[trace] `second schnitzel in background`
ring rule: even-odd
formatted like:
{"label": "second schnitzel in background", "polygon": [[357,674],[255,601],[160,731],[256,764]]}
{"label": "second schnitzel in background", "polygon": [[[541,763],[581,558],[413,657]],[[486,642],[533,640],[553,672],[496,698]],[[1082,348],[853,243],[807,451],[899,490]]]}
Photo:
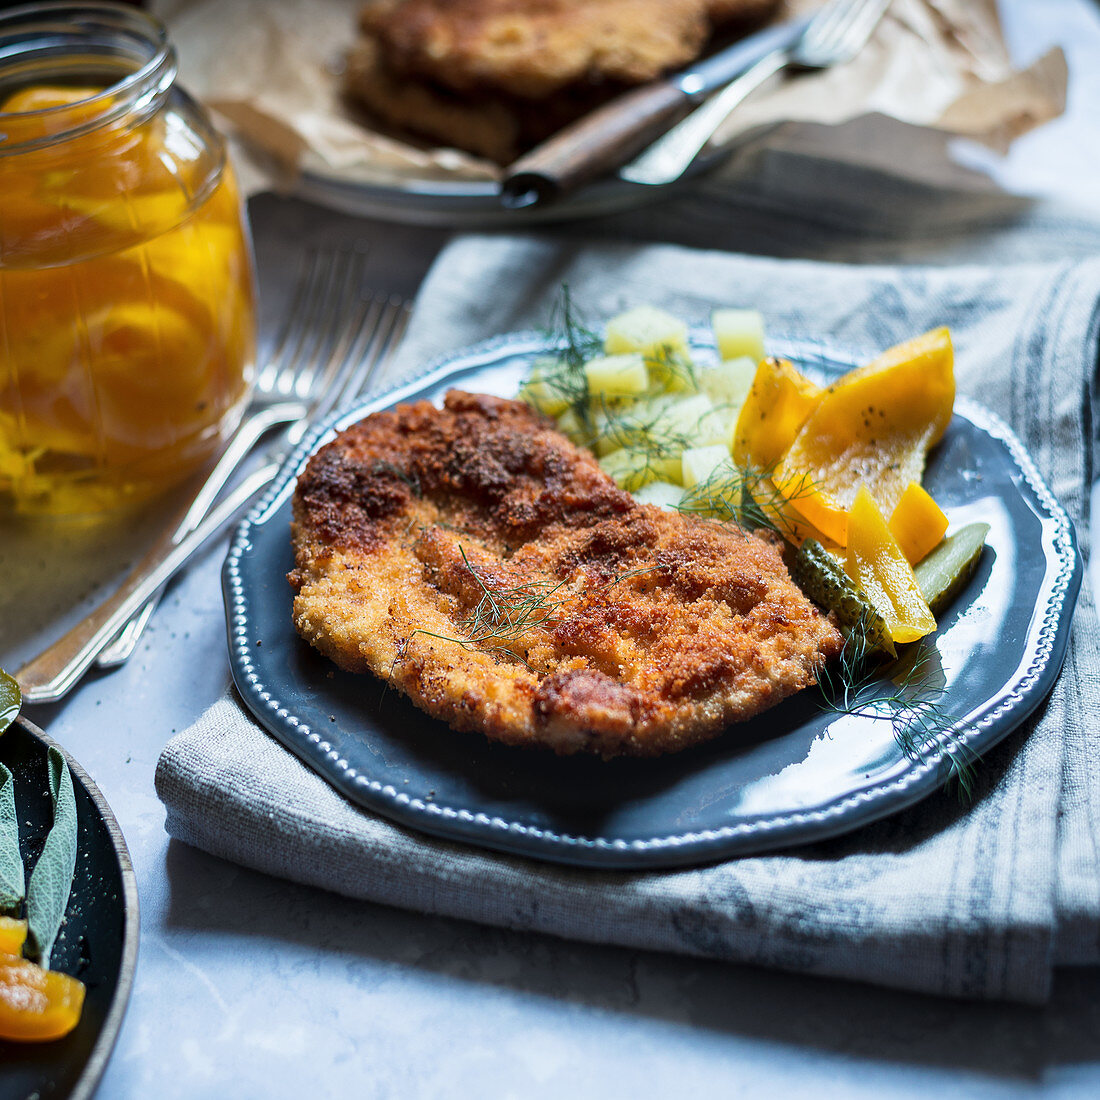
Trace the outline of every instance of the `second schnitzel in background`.
{"label": "second schnitzel in background", "polygon": [[361,9],[359,38],[348,59],[347,88],[350,97],[382,124],[406,135],[459,148],[504,164],[618,93],[683,67],[704,52],[717,31],[732,37],[753,28],[773,13],[778,0],[372,0]]}

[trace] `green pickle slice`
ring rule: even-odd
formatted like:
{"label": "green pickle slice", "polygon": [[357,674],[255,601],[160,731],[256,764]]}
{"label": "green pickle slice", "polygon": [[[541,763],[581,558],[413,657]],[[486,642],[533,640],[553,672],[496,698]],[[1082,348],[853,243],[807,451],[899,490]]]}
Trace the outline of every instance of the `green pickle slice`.
{"label": "green pickle slice", "polygon": [[824,608],[834,612],[842,628],[848,633],[861,631],[870,647],[895,656],[896,650],[885,620],[848,576],[841,565],[817,540],[807,538],[794,558],[791,569],[792,577],[808,596]]}
{"label": "green pickle slice", "polygon": [[990,526],[984,523],[974,523],[966,526],[946,538],[915,567],[914,574],[921,591],[933,614],[937,616],[954,600],[976,571]]}

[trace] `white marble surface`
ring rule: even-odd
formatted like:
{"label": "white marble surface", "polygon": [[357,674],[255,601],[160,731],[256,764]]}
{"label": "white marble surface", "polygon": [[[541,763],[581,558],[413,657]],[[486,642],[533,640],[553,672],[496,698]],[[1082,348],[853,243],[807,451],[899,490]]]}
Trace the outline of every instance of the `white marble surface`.
{"label": "white marble surface", "polygon": [[[609,1097],[691,1095],[858,1097],[1060,1097],[1100,1095],[1100,972],[1060,973],[1051,1006],[1043,1010],[957,1003],[676,957],[578,945],[355,903],[245,871],[168,840],[152,781],[159,748],[221,693],[228,677],[218,572],[225,544],[218,543],[172,588],[137,655],[125,668],[89,679],[65,703],[29,712],[82,761],[112,804],[130,846],[142,899],[141,948],[130,1012],[98,1095],[113,1098],[364,1096]],[[1013,0],[1005,5],[1007,30],[1019,60],[1029,60],[1055,41],[1066,48],[1074,78],[1067,116],[1019,142],[1007,159],[986,164],[1006,186],[1100,204],[1100,8],[1086,0]],[[410,289],[436,241],[398,230],[391,247],[406,260],[388,269],[395,289]]]}

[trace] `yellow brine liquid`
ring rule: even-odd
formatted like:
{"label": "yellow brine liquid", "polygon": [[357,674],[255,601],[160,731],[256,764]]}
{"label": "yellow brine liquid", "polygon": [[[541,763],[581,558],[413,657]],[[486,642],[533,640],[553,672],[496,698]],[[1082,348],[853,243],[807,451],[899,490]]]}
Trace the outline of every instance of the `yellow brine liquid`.
{"label": "yellow brine liquid", "polygon": [[[250,385],[254,356],[254,309],[251,255],[235,181],[219,142],[212,152],[182,114],[164,109],[139,122],[112,119],[95,88],[37,86],[20,90],[0,104],[0,498],[17,511],[65,514],[95,512],[144,499],[184,477],[212,457],[238,418]],[[20,142],[17,155],[3,156],[3,136]]]}

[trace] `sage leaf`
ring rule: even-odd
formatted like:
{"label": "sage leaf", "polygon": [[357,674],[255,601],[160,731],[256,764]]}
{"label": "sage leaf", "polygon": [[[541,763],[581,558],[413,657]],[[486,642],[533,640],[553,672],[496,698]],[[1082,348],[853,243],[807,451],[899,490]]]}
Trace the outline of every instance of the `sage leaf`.
{"label": "sage leaf", "polygon": [[74,875],[78,833],[76,802],[70,773],[63,755],[58,749],[50,747],[47,762],[51,799],[53,803],[53,822],[40,855],[30,876],[27,892],[28,954],[44,968],[48,968],[50,955],[66,910]]}
{"label": "sage leaf", "polygon": [[6,729],[19,713],[21,706],[21,693],[17,682],[0,668],[0,734]]}
{"label": "sage leaf", "polygon": [[25,881],[23,864],[19,846],[19,836],[14,795],[14,779],[10,770],[0,763],[0,914],[17,916],[25,894]]}

